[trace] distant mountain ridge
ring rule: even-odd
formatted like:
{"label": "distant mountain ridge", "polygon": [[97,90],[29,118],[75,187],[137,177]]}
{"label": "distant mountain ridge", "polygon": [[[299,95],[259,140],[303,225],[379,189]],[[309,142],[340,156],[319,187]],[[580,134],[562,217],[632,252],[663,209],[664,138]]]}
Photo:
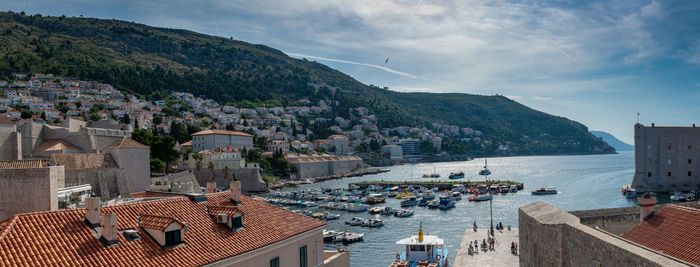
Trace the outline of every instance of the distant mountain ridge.
{"label": "distant mountain ridge", "polygon": [[118,89],[142,95],[154,100],[161,99],[171,91],[186,91],[198,95],[205,95],[219,102],[244,106],[251,105],[294,105],[299,98],[308,98],[313,101],[328,100],[338,104],[330,116],[351,117],[350,108],[363,106],[378,116],[378,126],[383,128],[400,126],[431,127],[433,122],[471,128],[483,132],[483,137],[469,139],[463,135],[467,150],[475,155],[526,155],[614,153],[614,149],[589,133],[587,127],[575,121],[537,111],[505,97],[464,94],[402,93],[364,84],[341,72],[316,62],[292,58],[278,50],[265,46],[183,30],[152,27],[137,23],[105,19],[61,17],[28,16],[10,12],[0,12],[0,79],[9,77],[11,72],[46,73],[96,80],[112,84]]}
{"label": "distant mountain ridge", "polygon": [[626,143],[616,138],[616,137],[609,133],[601,131],[591,131],[592,134],[600,138],[611,146],[617,151],[632,151],[634,150],[634,146]]}

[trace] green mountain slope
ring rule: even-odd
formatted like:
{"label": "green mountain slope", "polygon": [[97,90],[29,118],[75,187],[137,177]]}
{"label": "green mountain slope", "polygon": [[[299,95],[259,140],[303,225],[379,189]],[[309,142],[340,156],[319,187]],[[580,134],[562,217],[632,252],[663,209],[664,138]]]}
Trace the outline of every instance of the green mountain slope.
{"label": "green mountain slope", "polygon": [[[73,76],[110,83],[117,88],[156,99],[172,90],[186,91],[212,98],[222,103],[239,103],[243,101],[284,105],[300,98],[338,100],[340,104],[333,115],[349,117],[349,108],[363,106],[378,115],[380,127],[409,126],[428,126],[433,122],[469,127],[483,132],[482,141],[469,143],[469,150],[475,154],[496,154],[499,143],[510,147],[501,154],[560,154],[613,153],[614,149],[590,134],[584,125],[570,120],[536,111],[501,96],[486,96],[463,94],[401,93],[362,84],[351,77],[319,63],[291,58],[280,51],[263,45],[258,45],[186,31],[152,27],[130,22],[84,18],[26,16],[14,13],[0,13],[0,75],[9,76],[10,72],[51,73],[64,76]],[[310,83],[327,85],[333,89],[311,87]]]}
{"label": "green mountain slope", "polygon": [[634,146],[630,144],[623,142],[613,135],[609,133],[601,131],[591,131],[592,134],[598,137],[599,137],[618,151],[634,151]]}

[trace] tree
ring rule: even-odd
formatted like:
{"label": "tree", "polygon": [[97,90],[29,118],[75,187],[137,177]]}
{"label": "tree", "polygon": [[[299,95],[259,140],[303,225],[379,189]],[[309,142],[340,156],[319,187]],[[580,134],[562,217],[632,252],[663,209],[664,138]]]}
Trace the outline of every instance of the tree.
{"label": "tree", "polygon": [[124,115],[121,119],[122,123],[125,124],[130,124],[131,120],[130,119],[129,114],[124,114]]}
{"label": "tree", "polygon": [[209,160],[207,168],[210,170],[211,176],[210,181],[214,181],[214,170],[215,166],[213,162],[213,161]]}
{"label": "tree", "polygon": [[165,165],[160,159],[156,158],[151,158],[150,162],[150,166],[151,172],[163,172]]}

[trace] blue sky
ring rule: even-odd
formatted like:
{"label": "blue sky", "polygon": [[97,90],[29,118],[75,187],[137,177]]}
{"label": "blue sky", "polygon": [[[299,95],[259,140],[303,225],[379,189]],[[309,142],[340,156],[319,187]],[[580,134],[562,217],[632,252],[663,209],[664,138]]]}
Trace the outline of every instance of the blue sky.
{"label": "blue sky", "polygon": [[632,127],[639,111],[642,124],[683,125],[700,124],[700,1],[439,1],[313,0],[271,1],[262,0],[250,1],[220,0],[198,1],[165,0],[145,1],[112,1],[70,0],[64,1],[0,0],[2,9],[33,14],[112,18],[162,27],[180,28],[272,46],[294,57],[303,57],[323,63],[344,72],[365,83],[388,87],[398,91],[456,92],[488,95],[501,94],[541,111],[579,121],[593,130],[607,131],[629,143],[633,142]]}

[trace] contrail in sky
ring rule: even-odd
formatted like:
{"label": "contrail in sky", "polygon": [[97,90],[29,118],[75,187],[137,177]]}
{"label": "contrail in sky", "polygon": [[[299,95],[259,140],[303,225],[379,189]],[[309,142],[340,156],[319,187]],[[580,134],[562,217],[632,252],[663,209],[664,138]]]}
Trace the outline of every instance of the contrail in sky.
{"label": "contrail in sky", "polygon": [[398,75],[415,79],[421,79],[420,77],[407,73],[399,71],[386,67],[373,64],[363,63],[344,60],[327,58],[301,54],[295,53],[285,53],[291,57],[306,58],[321,60],[350,64],[365,66],[376,68],[384,71]]}

